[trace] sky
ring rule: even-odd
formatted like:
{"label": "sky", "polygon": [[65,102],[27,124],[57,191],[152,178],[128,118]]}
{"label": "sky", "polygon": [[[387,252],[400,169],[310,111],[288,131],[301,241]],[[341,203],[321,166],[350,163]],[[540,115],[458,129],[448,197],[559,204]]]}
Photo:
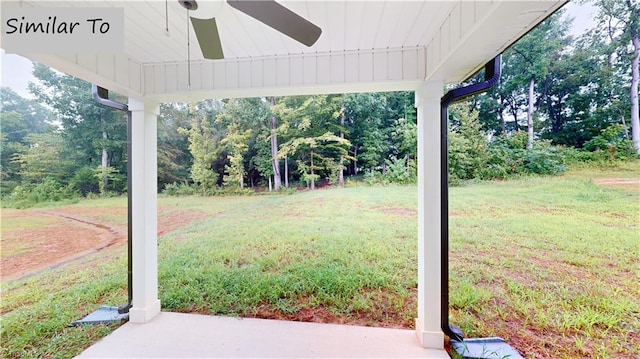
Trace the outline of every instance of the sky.
{"label": "sky", "polygon": [[[0,54],[0,65],[1,69],[0,78],[0,86],[4,86],[9,87],[23,97],[28,98],[34,98],[28,91],[28,83],[36,80],[31,74],[32,70],[32,65],[30,61],[18,55],[12,54],[5,54],[3,49]],[[595,8],[587,4],[578,4],[574,2],[569,2],[565,7],[566,11],[566,15],[574,18],[573,26],[570,32],[572,35],[577,36],[583,33],[587,30],[595,26],[594,18],[595,14]]]}

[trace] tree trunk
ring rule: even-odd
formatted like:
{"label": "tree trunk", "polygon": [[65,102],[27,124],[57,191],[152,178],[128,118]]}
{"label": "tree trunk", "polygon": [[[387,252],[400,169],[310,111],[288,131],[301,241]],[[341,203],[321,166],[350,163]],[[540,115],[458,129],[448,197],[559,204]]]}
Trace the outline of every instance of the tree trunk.
{"label": "tree trunk", "polygon": [[504,100],[501,94],[500,97],[499,102],[500,104],[497,110],[498,115],[501,128],[501,133],[506,136],[507,132],[505,118],[504,120],[503,107],[503,102]]}
{"label": "tree trunk", "polygon": [[272,191],[272,180],[270,175],[268,178],[269,193],[270,192]]}
{"label": "tree trunk", "polygon": [[624,115],[621,109],[618,109],[619,115],[620,115],[621,123],[623,127],[623,134],[625,139],[629,139],[628,127],[626,123]]}
{"label": "tree trunk", "polygon": [[310,175],[311,173],[310,180],[310,189],[313,190],[315,189],[314,172],[314,170],[313,165],[314,167],[313,160],[314,153],[315,152],[311,151],[310,162]]}
{"label": "tree trunk", "polygon": [[518,122],[517,110],[516,109],[512,109],[512,113],[514,120],[515,131],[517,132],[521,131],[520,130]]}
{"label": "tree trunk", "polygon": [[532,149],[533,143],[534,132],[533,123],[533,116],[534,106],[533,102],[535,81],[533,77],[531,77],[529,85],[528,98],[528,104],[527,119],[528,131],[527,144],[526,148],[529,150]]}
{"label": "tree trunk", "polygon": [[[344,160],[344,156],[340,156],[340,160],[339,165],[340,165],[338,177],[338,182],[340,185],[344,185],[344,170],[343,166]],[[345,108],[344,103],[344,94],[343,96],[343,101],[341,107],[341,119],[340,123],[341,125],[340,136],[343,140],[344,138],[344,130],[345,116],[344,112]]]}
{"label": "tree trunk", "polygon": [[288,167],[288,156],[285,156],[284,161],[285,183],[285,187],[289,187]]}
{"label": "tree trunk", "polygon": [[358,150],[358,146],[357,143],[354,147],[354,154],[353,167],[353,171],[354,175],[357,175],[358,173],[357,160]]}
{"label": "tree trunk", "polygon": [[[277,121],[276,117],[273,113],[270,120],[271,144],[272,165],[274,181],[274,186],[276,191],[280,190],[281,186],[281,178],[280,174],[279,161],[277,157],[278,149],[277,132],[276,134],[277,125]],[[270,97],[269,99],[272,109],[275,105],[275,97]]]}
{"label": "tree trunk", "polygon": [[633,146],[638,154],[640,154],[640,118],[638,98],[638,86],[640,78],[639,64],[640,60],[640,39],[636,30],[632,30],[631,35],[631,39],[634,49],[631,66],[632,74],[632,78],[630,91],[631,109],[631,134]]}
{"label": "tree trunk", "polygon": [[[104,146],[102,149],[101,163],[102,171],[102,179],[101,177],[102,184],[101,188],[103,193],[100,193],[105,196],[108,183],[108,173],[109,161],[107,149]],[[104,130],[102,133],[102,137],[106,145],[106,141],[108,137],[106,132]]]}

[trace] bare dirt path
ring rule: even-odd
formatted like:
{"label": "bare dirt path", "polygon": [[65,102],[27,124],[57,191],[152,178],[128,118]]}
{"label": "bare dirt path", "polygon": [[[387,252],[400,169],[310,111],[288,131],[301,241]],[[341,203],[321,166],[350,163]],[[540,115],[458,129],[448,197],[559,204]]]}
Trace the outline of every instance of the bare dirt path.
{"label": "bare dirt path", "polygon": [[[67,264],[81,259],[90,254],[124,245],[127,241],[126,207],[63,207],[53,210],[3,210],[2,217],[0,263],[0,281],[4,282],[23,278],[45,270]],[[197,221],[205,220],[206,216],[200,212],[188,210],[179,210],[169,207],[160,207],[158,213],[158,235],[162,236]]]}
{"label": "bare dirt path", "polygon": [[9,216],[19,216],[20,220],[26,221],[35,220],[39,217],[45,217],[44,225],[28,229],[16,229],[2,232],[2,243],[3,253],[1,261],[2,270],[0,277],[2,281],[15,280],[34,274],[44,269],[50,268],[72,262],[82,258],[89,254],[126,243],[127,239],[126,226],[111,224],[72,214],[64,214],[47,211],[35,211],[24,213],[15,213]]}

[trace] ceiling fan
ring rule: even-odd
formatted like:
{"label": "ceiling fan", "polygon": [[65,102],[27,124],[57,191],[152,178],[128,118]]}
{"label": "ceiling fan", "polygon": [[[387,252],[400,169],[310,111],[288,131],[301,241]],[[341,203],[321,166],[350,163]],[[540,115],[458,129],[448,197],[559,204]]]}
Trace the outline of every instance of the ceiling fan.
{"label": "ceiling fan", "polygon": [[[320,28],[287,8],[273,0],[226,0],[230,6],[263,23],[299,42],[309,47],[313,45],[321,35],[322,31]],[[215,18],[205,19],[196,18],[189,16],[203,55],[207,59],[223,59],[224,57],[222,46]],[[179,0],[180,5],[190,11],[194,11],[198,9],[198,5],[196,0]]]}

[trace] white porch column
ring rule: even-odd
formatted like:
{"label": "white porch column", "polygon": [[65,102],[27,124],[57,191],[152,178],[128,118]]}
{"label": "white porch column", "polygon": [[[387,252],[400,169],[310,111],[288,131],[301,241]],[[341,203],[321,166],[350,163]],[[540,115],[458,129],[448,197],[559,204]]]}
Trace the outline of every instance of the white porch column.
{"label": "white porch column", "polygon": [[131,132],[132,148],[131,162],[132,166],[132,223],[133,299],[130,311],[130,321],[134,323],[146,323],[159,313],[161,308],[158,296],[157,263],[157,116],[159,112],[159,104],[151,103],[143,98],[129,97],[129,109],[132,113],[132,128]]}
{"label": "white porch column", "polygon": [[417,109],[418,147],[418,317],[416,321],[416,334],[422,346],[428,348],[442,349],[444,345],[444,335],[440,328],[441,278],[440,241],[441,221],[440,160],[440,99],[443,95],[443,81],[430,81],[422,84],[415,94],[415,105]]}

